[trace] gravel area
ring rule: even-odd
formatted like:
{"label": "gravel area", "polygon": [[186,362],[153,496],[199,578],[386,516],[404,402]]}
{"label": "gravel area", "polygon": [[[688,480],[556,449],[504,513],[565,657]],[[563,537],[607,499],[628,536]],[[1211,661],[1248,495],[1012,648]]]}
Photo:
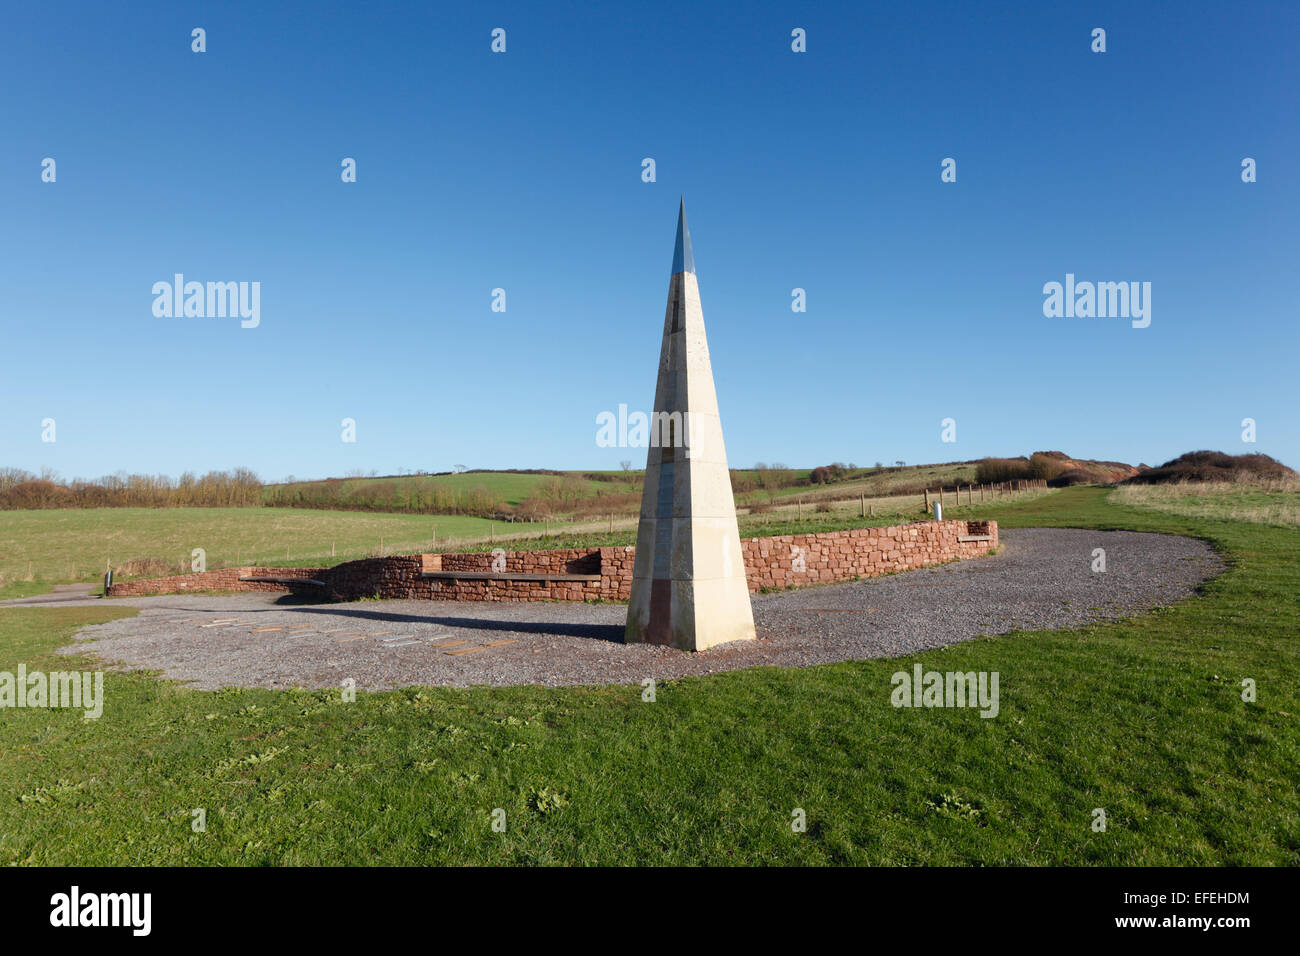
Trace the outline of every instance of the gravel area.
{"label": "gravel area", "polygon": [[[668,648],[622,644],[626,606],[610,604],[391,601],[317,605],[274,593],[225,596],[182,595],[113,601],[140,607],[139,616],[83,629],[65,653],[88,653],[124,669],[150,669],[197,687],[337,687],[349,677],[363,690],[413,685],[563,685],[629,683],[769,665],[798,666],[899,655],[1019,629],[1063,628],[1126,616],[1188,597],[1201,582],[1223,571],[1223,562],[1203,541],[1179,536],[1066,529],[1003,530],[1001,554],[881,578],[752,596],[758,638],[692,654]],[[1092,572],[1093,549],[1105,548],[1106,573]]]}

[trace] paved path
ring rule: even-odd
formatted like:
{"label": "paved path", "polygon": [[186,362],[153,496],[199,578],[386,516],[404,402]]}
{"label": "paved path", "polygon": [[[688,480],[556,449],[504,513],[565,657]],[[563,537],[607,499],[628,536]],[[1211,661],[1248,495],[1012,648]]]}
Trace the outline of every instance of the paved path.
{"label": "paved path", "polygon": [[0,601],[0,607],[7,606],[47,605],[94,600],[94,594],[102,588],[99,584],[80,583],[72,584],[55,585],[51,593],[8,600]]}
{"label": "paved path", "polygon": [[[102,601],[101,607],[125,602],[142,608],[138,617],[83,629],[67,652],[89,652],[126,667],[154,669],[196,686],[337,687],[348,677],[369,690],[409,685],[475,685],[632,683],[765,665],[795,666],[899,655],[1017,629],[1061,628],[1121,617],[1189,597],[1199,583],[1223,570],[1223,563],[1203,541],[1179,536],[1065,529],[1004,530],[1002,553],[926,570],[752,597],[759,640],[731,644],[692,654],[668,648],[621,644],[626,607],[612,604],[391,601],[316,605],[273,593],[218,597],[187,595]],[[1106,549],[1106,573],[1091,571],[1095,548]]]}

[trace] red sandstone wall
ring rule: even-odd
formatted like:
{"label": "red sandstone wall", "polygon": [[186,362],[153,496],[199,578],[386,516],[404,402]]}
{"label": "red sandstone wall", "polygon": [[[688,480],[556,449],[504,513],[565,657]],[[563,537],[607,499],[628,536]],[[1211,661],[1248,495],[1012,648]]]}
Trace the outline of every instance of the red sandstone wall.
{"label": "red sandstone wall", "polygon": [[164,577],[115,582],[108,596],[115,597],[171,594],[187,591],[197,591],[208,590],[286,592],[290,590],[288,586],[277,584],[241,582],[237,579],[242,576],[265,576],[313,578],[319,579],[322,569],[247,567],[221,569]]}
{"label": "red sandstone wall", "polygon": [[[490,552],[417,555],[364,559],[324,569],[243,567],[113,584],[109,597],[167,594],[190,590],[289,591],[291,586],[238,581],[239,576],[311,577],[326,582],[327,590],[303,590],[346,600],[364,598],[487,601],[561,601],[628,600],[633,575],[634,547],[605,547],[597,549],[568,549],[505,552],[505,567],[493,568],[494,555]],[[750,590],[776,589],[874,576],[985,554],[999,546],[997,523],[954,520],[801,535],[741,539]],[[492,571],[510,574],[600,574],[599,581],[530,581],[423,579],[421,571]],[[989,541],[958,542],[959,536],[990,534]]]}
{"label": "red sandstone wall", "polygon": [[[809,584],[848,580],[913,569],[981,555],[997,547],[996,522],[972,522],[953,520],[802,535],[741,539],[749,589],[796,587]],[[959,542],[958,538],[971,534],[991,534],[990,541]]]}

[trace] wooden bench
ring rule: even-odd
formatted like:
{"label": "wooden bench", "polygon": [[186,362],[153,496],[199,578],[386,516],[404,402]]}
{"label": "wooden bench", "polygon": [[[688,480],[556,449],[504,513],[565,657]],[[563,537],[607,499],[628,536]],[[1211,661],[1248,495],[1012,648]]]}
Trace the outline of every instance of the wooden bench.
{"label": "wooden bench", "polygon": [[957,541],[961,543],[983,541],[992,541],[992,534],[984,534],[982,535],[959,535]]}

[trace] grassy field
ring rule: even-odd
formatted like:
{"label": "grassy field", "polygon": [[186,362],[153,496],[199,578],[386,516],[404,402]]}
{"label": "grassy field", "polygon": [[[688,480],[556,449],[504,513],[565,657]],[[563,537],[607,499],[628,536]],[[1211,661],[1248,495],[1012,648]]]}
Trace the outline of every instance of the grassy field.
{"label": "grassy field", "polygon": [[[560,476],[541,474],[506,472],[466,472],[447,475],[404,476],[344,479],[342,483],[347,492],[365,493],[369,490],[407,487],[445,490],[465,493],[481,489],[500,502],[516,507],[549,482],[554,482]],[[641,473],[637,472],[626,480],[601,481],[581,478],[583,491],[589,496],[616,491],[624,491],[633,488]],[[265,493],[268,498],[278,494],[290,494],[298,488],[308,494],[322,482],[295,482],[288,485],[267,486]]]}
{"label": "grassy field", "polygon": [[[900,488],[911,488],[923,484],[934,490],[944,487],[950,490],[959,484],[963,486],[974,482],[977,465],[973,463],[949,463],[891,468],[880,471],[859,470],[847,478],[824,485],[803,485],[778,489],[751,491],[739,496],[738,504],[754,501],[780,500],[801,497],[810,502],[835,499],[854,498],[863,495],[869,498],[897,495]],[[807,478],[808,474],[807,470],[795,473],[801,478]]]}
{"label": "grassy field", "polygon": [[[620,495],[607,512],[597,507],[590,516],[568,515],[557,504],[555,519],[505,522],[465,515],[421,514],[398,511],[353,511],[287,507],[265,508],[119,508],[0,511],[0,599],[44,593],[57,583],[100,582],[109,561],[120,579],[188,572],[193,548],[204,548],[207,568],[254,564],[301,567],[333,564],[383,553],[487,549],[509,541],[516,547],[568,547],[634,543],[637,517],[640,473],[606,473],[619,481],[536,474],[469,472],[455,475],[345,479],[344,486],[366,488],[429,486],[467,493],[480,488],[512,507],[558,484],[589,499]],[[737,496],[742,534],[754,536],[826,529],[847,523],[886,524],[920,517],[924,496],[897,492],[920,483],[951,488],[973,480],[974,464],[954,463],[893,468],[824,485],[745,492]],[[855,522],[862,495],[876,516],[867,522]],[[299,486],[309,493],[315,482],[273,487],[280,493]],[[957,518],[965,515],[953,509],[950,491],[946,511]],[[793,470],[793,477],[807,479],[808,471]],[[762,513],[747,513],[753,503],[761,505]]]}
{"label": "grassy field", "polygon": [[[448,475],[351,478],[341,481],[344,496],[384,495],[388,488],[405,495],[417,489],[435,489],[466,494],[479,489],[505,505],[517,507],[534,495],[544,495],[547,487],[568,480],[573,491],[587,498],[640,490],[643,473],[640,469],[624,473],[607,471],[573,472],[557,475],[505,472],[470,472]],[[901,489],[925,484],[935,489],[974,482],[976,466],[973,462],[890,467],[879,471],[860,468],[845,478],[828,485],[795,485],[790,487],[748,490],[738,494],[739,504],[804,496],[809,502],[830,498],[887,497]],[[309,498],[324,482],[295,482],[290,484],[269,486],[263,491],[267,500],[290,498],[298,491]],[[760,481],[760,473],[752,469],[734,469],[738,488]],[[790,480],[807,482],[811,469],[788,469]],[[637,465],[644,463],[644,449],[628,449],[629,457],[638,458]],[[595,480],[587,475],[603,475],[608,480]]]}
{"label": "grassy field", "polygon": [[[660,683],[655,703],[644,703],[638,686],[576,689],[409,689],[343,701],[332,692],[196,691],[145,675],[107,674],[105,715],[96,722],[59,710],[4,710],[0,773],[0,864],[710,863],[715,864],[1300,864],[1300,651],[1295,638],[1300,586],[1296,530],[1113,505],[1100,489],[1077,488],[979,511],[1009,527],[1043,525],[1136,529],[1203,536],[1224,553],[1231,568],[1191,601],[1126,621],[1071,631],[1016,633],[898,659],[792,670],[762,669]],[[79,626],[131,613],[129,608],[0,608],[0,669],[67,669],[70,659],[52,655]],[[916,662],[930,669],[1000,672],[1002,710],[990,721],[971,710],[894,709],[890,676]],[[1242,702],[1241,679],[1257,681],[1258,702]],[[206,810],[207,832],[191,832],[193,809]],[[794,810],[807,812],[807,832],[792,832]],[[1094,808],[1106,810],[1107,831],[1092,830]],[[493,832],[491,814],[504,809],[505,832]]]}
{"label": "grassy field", "polygon": [[[923,519],[929,512],[924,510],[924,496],[918,494],[833,502],[805,503],[801,506],[789,500],[757,513],[749,513],[743,509],[738,515],[738,525],[742,538],[815,533],[849,528],[900,524]],[[569,548],[634,545],[636,541],[637,518],[618,517],[611,522],[605,520],[565,525],[560,532],[515,541],[509,546],[517,548]],[[977,519],[994,507],[994,498],[981,504],[976,493],[974,503],[969,505],[963,489],[960,505],[954,504],[954,496],[950,491],[945,498],[944,518]],[[1028,501],[1057,492],[1053,490],[1033,490],[1008,494],[996,501]],[[465,541],[462,549],[469,551],[491,549],[491,543]],[[865,518],[858,517],[861,509],[867,509],[869,513]]]}
{"label": "grassy field", "polygon": [[1242,521],[1294,528],[1300,527],[1300,482],[1276,481],[1263,483],[1193,482],[1146,485],[1127,485],[1116,489],[1113,501],[1127,506],[1175,514],[1224,520]]}
{"label": "grassy field", "polygon": [[[193,548],[204,548],[207,568],[254,564],[297,567],[330,565],[382,553],[488,549],[507,542],[509,547],[569,547],[635,543],[636,512],[615,516],[612,526],[607,518],[561,522],[504,522],[463,515],[429,515],[280,508],[105,508],[0,512],[0,599],[43,593],[56,583],[100,581],[109,560],[120,578],[188,572]],[[852,521],[859,511],[859,500],[823,504],[830,511],[821,513],[812,499],[800,505],[785,498],[761,514],[740,514],[742,534],[756,536],[822,529]],[[877,517],[867,523],[888,524],[920,517],[923,498],[918,495],[867,498]],[[946,513],[961,518],[966,513],[948,508]]]}
{"label": "grassy field", "polygon": [[171,563],[170,570],[160,567],[148,573],[178,573],[189,568],[192,549],[204,548],[208,568],[249,564],[308,566],[337,563],[378,553],[410,553],[432,550],[435,534],[438,548],[446,548],[453,539],[477,541],[507,530],[515,534],[544,530],[542,525],[496,522],[469,516],[423,515],[257,508],[188,508],[154,509],[109,508],[36,511],[0,511],[0,598],[46,592],[52,583],[101,580],[108,560],[119,570],[133,560],[154,558]]}

